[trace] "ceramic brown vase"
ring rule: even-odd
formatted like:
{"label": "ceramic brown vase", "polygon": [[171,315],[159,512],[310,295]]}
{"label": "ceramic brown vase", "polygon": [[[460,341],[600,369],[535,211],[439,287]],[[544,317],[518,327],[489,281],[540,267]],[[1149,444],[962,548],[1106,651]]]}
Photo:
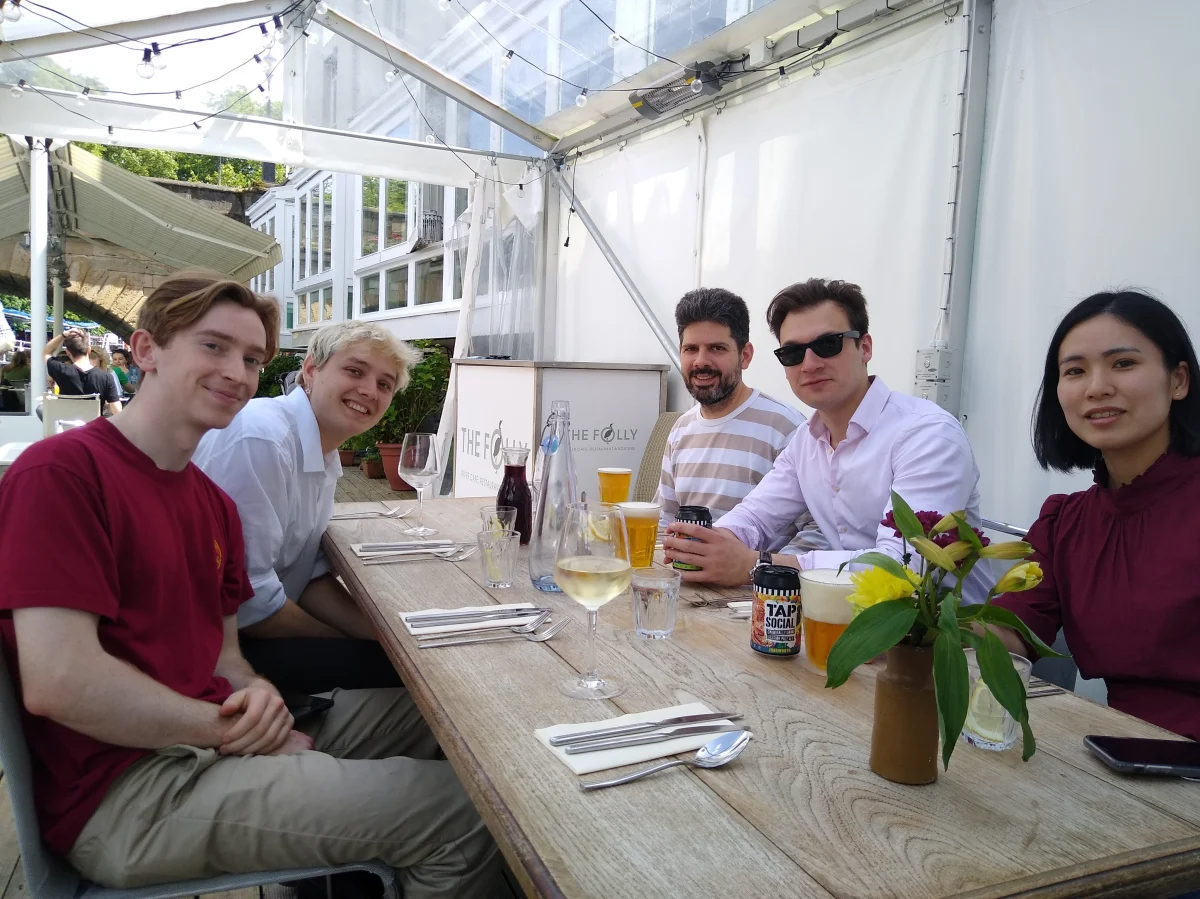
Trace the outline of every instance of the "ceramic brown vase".
{"label": "ceramic brown vase", "polygon": [[939,727],[933,676],[933,649],[900,644],[887,651],[885,668],[876,679],[870,766],[875,773],[893,782],[912,785],[930,784],[936,780],[939,743]]}

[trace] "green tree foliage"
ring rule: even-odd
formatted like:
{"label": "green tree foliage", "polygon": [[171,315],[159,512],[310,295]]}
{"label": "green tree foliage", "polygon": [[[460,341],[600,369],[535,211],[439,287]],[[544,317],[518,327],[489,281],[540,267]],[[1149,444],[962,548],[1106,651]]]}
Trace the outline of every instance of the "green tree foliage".
{"label": "green tree foliage", "polygon": [[299,369],[302,365],[303,355],[299,353],[280,352],[264,367],[259,379],[259,387],[255,395],[257,397],[273,397],[281,395],[284,376],[289,372]]}

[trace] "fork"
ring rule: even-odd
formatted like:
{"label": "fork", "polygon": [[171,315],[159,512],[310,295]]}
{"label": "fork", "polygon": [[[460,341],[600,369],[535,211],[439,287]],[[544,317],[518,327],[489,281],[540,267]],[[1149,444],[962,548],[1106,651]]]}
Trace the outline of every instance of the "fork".
{"label": "fork", "polygon": [[562,631],[571,624],[572,619],[565,618],[553,623],[542,632],[500,634],[488,636],[471,637],[464,639],[455,639],[449,638],[418,643],[421,648],[435,648],[523,639],[532,642],[545,642]]}
{"label": "fork", "polygon": [[487,635],[526,634],[534,632],[549,620],[552,614],[551,610],[547,609],[542,612],[527,624],[519,625],[504,629],[483,627],[466,629],[450,633],[436,634],[416,635],[420,645],[424,645],[424,641],[447,639],[454,637],[469,637],[477,635]]}
{"label": "fork", "polygon": [[382,512],[369,510],[360,512],[352,512],[332,515],[329,521],[346,520],[365,518],[396,519],[405,518],[415,507],[410,507],[402,511],[399,507]]}
{"label": "fork", "polygon": [[392,558],[379,558],[363,560],[362,564],[369,565],[391,564],[409,561],[424,561],[433,558],[453,562],[461,562],[474,555],[478,550],[478,545],[463,545],[455,549],[445,550],[432,550],[427,553],[410,553]]}

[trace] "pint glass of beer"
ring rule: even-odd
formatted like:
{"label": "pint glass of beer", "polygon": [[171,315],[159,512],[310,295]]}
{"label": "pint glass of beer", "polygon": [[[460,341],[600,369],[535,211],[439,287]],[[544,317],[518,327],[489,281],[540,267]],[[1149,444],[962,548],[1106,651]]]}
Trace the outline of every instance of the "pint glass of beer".
{"label": "pint glass of beer", "polygon": [[653,563],[661,506],[655,503],[623,502],[618,505],[624,516],[630,543],[629,557],[632,569],[649,568]]}
{"label": "pint glass of beer", "polygon": [[856,590],[848,571],[839,572],[835,569],[813,569],[800,572],[804,646],[806,662],[816,671],[825,674],[830,650],[852,620],[854,607],[846,598]]}
{"label": "pint glass of beer", "polygon": [[631,483],[631,469],[625,468],[599,468],[598,473],[599,490],[601,502],[618,504],[628,502]]}

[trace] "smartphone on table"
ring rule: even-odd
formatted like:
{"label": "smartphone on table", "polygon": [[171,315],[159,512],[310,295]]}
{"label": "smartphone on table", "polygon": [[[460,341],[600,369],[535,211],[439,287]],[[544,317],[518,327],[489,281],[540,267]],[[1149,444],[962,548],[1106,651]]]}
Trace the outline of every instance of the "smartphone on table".
{"label": "smartphone on table", "polygon": [[1187,740],[1167,740],[1089,735],[1084,738],[1084,745],[1107,766],[1120,773],[1171,776],[1200,779],[1200,743]]}

